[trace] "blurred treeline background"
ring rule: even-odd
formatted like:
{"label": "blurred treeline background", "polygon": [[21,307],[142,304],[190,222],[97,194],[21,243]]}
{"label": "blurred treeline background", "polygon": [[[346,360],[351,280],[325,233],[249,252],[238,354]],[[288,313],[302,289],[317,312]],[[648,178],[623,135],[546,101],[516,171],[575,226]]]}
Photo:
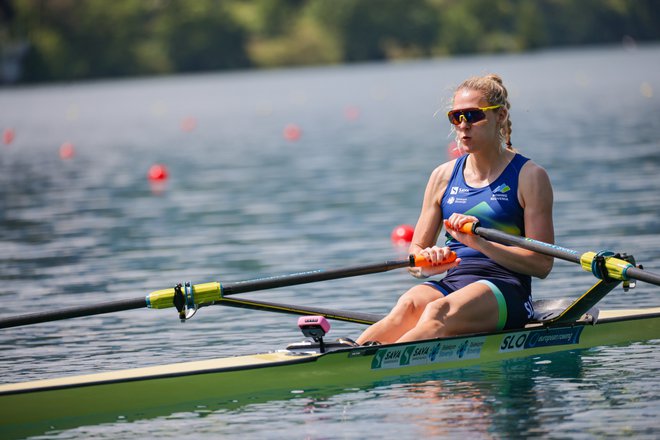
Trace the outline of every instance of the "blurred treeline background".
{"label": "blurred treeline background", "polygon": [[261,68],[436,57],[475,53],[519,52],[551,47],[656,41],[660,39],[660,0],[245,0],[0,0],[0,42],[2,49],[2,82],[38,82],[235,69]]}

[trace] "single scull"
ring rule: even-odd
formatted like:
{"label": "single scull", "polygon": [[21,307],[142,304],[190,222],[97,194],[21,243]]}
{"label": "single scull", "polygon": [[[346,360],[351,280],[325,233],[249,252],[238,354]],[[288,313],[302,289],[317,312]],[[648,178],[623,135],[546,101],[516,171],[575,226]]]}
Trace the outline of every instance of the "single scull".
{"label": "single scull", "polygon": [[[193,411],[199,405],[218,404],[302,390],[336,387],[344,388],[372,383],[379,380],[520,357],[636,341],[660,339],[660,307],[625,310],[598,310],[594,305],[623,281],[626,290],[636,279],[660,285],[660,277],[636,266],[632,257],[605,252],[589,252],[582,254],[557,246],[518,237],[473,225],[469,230],[490,240],[527,248],[573,262],[592,272],[599,280],[576,300],[535,301],[535,320],[521,329],[385,345],[365,346],[332,345],[325,353],[319,341],[296,345],[275,352],[125,370],[12,384],[0,385],[0,431],[9,435],[27,430],[35,432],[77,425],[80,421],[91,423],[115,420],[119,417],[146,417],[183,410]],[[227,294],[240,293],[272,287],[298,284],[423,264],[419,259],[412,259],[326,272],[317,271],[238,283],[223,286],[219,283],[180,286],[155,292],[140,301],[154,308],[177,307],[180,319],[189,319],[199,307],[213,304],[306,315],[311,314],[366,324],[374,322],[381,317],[367,313],[354,313],[318,308],[310,308],[245,299],[227,298]],[[0,328],[132,308],[137,308],[137,301],[130,300],[84,310],[77,308],[45,314],[35,314],[0,320]],[[236,287],[237,293],[226,287]]]}

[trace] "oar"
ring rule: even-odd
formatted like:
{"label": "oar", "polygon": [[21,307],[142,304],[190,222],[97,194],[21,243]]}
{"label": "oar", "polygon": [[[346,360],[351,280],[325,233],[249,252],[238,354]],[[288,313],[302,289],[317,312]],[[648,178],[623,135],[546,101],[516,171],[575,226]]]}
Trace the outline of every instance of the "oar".
{"label": "oar", "polygon": [[591,272],[598,278],[607,278],[624,281],[634,279],[660,286],[660,275],[644,270],[630,262],[618,257],[613,253],[608,251],[580,253],[577,251],[525,237],[515,236],[498,230],[481,227],[478,222],[465,224],[461,229],[462,232],[478,235],[488,240],[502,244],[515,246],[536,252],[581,265],[584,270]]}
{"label": "oar", "polygon": [[[0,319],[0,328],[6,328],[101,314],[144,308],[163,308],[176,307],[179,311],[180,318],[185,319],[199,306],[210,305],[229,295],[330,280],[384,272],[406,267],[419,267],[430,266],[429,262],[419,255],[410,255],[407,259],[386,261],[382,263],[359,265],[337,269],[302,272],[224,284],[214,282],[195,285],[188,283],[171,288],[155,291],[145,297],[107,302],[84,306],[80,306],[51,311],[33,313]],[[445,263],[452,261],[457,257],[453,254]]]}

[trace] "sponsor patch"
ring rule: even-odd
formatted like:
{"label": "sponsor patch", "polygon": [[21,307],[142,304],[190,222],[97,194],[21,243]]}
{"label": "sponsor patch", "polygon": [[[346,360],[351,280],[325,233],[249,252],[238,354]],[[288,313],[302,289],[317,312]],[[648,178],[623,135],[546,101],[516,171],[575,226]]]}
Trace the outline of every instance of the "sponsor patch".
{"label": "sponsor patch", "polygon": [[520,351],[522,350],[550,346],[578,344],[581,333],[584,326],[578,326],[576,327],[571,327],[552,329],[545,329],[520,332],[504,335],[500,344],[499,352],[505,352]]}
{"label": "sponsor patch", "polygon": [[371,367],[373,369],[383,369],[439,363],[463,360],[468,359],[478,359],[481,355],[481,351],[485,341],[485,337],[475,337],[477,338],[454,339],[437,342],[431,342],[407,345],[398,347],[379,349],[373,357]]}

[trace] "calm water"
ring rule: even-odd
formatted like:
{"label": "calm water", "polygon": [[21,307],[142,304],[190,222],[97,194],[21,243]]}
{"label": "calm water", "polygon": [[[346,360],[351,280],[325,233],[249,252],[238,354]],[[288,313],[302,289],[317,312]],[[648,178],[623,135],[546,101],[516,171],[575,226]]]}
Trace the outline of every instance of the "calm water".
{"label": "calm water", "polygon": [[[660,46],[625,50],[619,48],[537,53],[518,56],[470,57],[436,61],[97,82],[0,90],[0,130],[11,126],[17,133],[12,145],[0,147],[0,316],[135,297],[181,282],[232,281],[318,268],[331,268],[389,259],[403,254],[390,243],[389,233],[397,224],[415,223],[427,177],[433,168],[447,158],[449,128],[443,113],[454,85],[467,76],[495,71],[503,76],[511,94],[514,145],[548,170],[555,189],[556,242],[580,250],[610,249],[632,253],[648,269],[660,272]],[[547,437],[659,436],[660,430],[660,340],[546,356],[367,385],[359,389],[317,390],[270,402],[201,409],[133,422],[125,421],[47,434],[49,438],[136,438],[240,436],[250,438],[454,437],[499,438],[543,435]],[[238,354],[278,348],[300,339],[293,316],[214,307],[202,309],[190,322],[180,325],[173,310],[139,310],[0,331],[2,383]],[[414,281],[404,271],[254,293],[260,299],[383,313]],[[589,286],[593,278],[570,263],[557,262],[549,279],[535,282],[535,298],[573,297]],[[603,308],[659,305],[658,288],[642,284],[628,295],[618,289],[602,302]],[[164,186],[151,186],[145,175],[153,163],[167,164],[170,177]],[[361,326],[335,322],[331,336],[358,336]],[[303,130],[298,142],[285,141],[281,132],[291,122]],[[72,142],[76,155],[67,161],[58,156],[61,143]],[[194,118],[196,125],[189,133],[180,127],[185,118]]]}

